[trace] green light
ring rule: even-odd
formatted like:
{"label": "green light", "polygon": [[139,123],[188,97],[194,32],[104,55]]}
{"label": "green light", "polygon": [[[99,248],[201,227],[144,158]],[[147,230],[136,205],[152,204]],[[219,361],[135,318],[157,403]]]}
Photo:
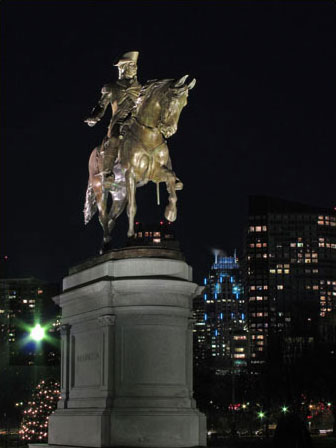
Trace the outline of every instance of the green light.
{"label": "green light", "polygon": [[43,339],[45,335],[45,331],[41,326],[40,324],[36,324],[34,328],[32,328],[30,334],[31,338],[35,341],[39,341]]}
{"label": "green light", "polygon": [[258,411],[258,416],[260,419],[264,418],[265,414],[264,412],[260,411],[259,413]]}
{"label": "green light", "polygon": [[287,406],[283,406],[282,408],[282,412],[284,413],[288,412],[288,407]]}

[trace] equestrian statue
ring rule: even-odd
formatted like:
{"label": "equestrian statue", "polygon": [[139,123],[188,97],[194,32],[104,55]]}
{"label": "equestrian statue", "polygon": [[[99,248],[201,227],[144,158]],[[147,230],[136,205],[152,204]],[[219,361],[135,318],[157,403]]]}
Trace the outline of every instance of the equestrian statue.
{"label": "equestrian statue", "polygon": [[[188,75],[175,79],[152,80],[142,86],[137,80],[137,63],[139,52],[133,51],[124,54],[115,65],[118,67],[119,76],[117,82],[103,86],[101,99],[85,122],[92,127],[103,117],[108,106],[111,106],[112,114],[107,133],[101,144],[92,151],[89,161],[89,178],[84,211],[85,225],[98,210],[99,220],[104,232],[104,247],[111,241],[111,233],[116,221],[127,205],[127,211],[129,223],[128,237],[134,236],[134,219],[136,212],[136,202],[135,198],[136,188],[142,186],[151,181],[158,184],[165,181],[168,193],[168,204],[165,210],[165,218],[172,222],[176,220],[177,211],[176,206],[177,198],[176,191],[182,189],[183,185],[173,171],[166,139],[172,136],[177,130],[177,126],[181,111],[186,104],[189,91],[193,88],[196,82],[194,78],[188,85],[186,82]],[[109,193],[112,198],[112,205],[107,209]]]}

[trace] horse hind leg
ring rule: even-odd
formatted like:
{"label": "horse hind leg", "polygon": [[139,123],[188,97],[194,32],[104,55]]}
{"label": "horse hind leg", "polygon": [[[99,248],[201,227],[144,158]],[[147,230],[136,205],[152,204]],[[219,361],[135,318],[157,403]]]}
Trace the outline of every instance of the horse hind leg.
{"label": "horse hind leg", "polygon": [[101,226],[103,230],[104,235],[103,240],[104,244],[110,242],[111,238],[109,234],[108,225],[107,203],[107,193],[102,191],[99,191],[96,195],[96,200],[99,213],[99,221]]}
{"label": "horse hind leg", "polygon": [[111,209],[109,213],[108,226],[108,231],[110,235],[116,223],[117,218],[119,217],[124,210],[127,202],[126,197],[124,197],[120,199],[111,199],[113,200]]}
{"label": "horse hind leg", "polygon": [[165,217],[168,221],[173,222],[176,220],[177,214],[177,209],[176,205],[177,201],[176,188],[176,176],[174,172],[166,168],[165,173],[165,180],[167,188],[168,194],[168,205],[166,206],[165,213]]}

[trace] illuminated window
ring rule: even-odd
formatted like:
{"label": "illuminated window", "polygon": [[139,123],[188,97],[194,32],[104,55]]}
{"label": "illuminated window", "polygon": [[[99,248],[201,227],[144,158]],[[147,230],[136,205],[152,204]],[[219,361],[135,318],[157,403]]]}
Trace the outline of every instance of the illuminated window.
{"label": "illuminated window", "polygon": [[255,231],[257,232],[261,232],[262,231],[262,227],[260,226],[255,226]]}
{"label": "illuminated window", "polygon": [[159,238],[153,238],[153,242],[157,244],[161,242],[161,239]]}
{"label": "illuminated window", "polygon": [[284,288],[283,285],[277,285],[277,288],[278,290],[282,290]]}

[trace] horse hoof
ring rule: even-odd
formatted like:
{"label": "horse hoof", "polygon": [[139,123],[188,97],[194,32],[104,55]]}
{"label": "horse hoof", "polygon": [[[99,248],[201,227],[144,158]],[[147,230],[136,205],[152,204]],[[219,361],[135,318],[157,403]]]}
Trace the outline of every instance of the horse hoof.
{"label": "horse hoof", "polygon": [[177,216],[176,210],[172,210],[167,207],[165,211],[165,217],[168,221],[173,222],[176,220],[176,214]]}
{"label": "horse hoof", "polygon": [[127,234],[128,237],[130,238],[134,236],[134,231],[130,231],[130,229]]}

